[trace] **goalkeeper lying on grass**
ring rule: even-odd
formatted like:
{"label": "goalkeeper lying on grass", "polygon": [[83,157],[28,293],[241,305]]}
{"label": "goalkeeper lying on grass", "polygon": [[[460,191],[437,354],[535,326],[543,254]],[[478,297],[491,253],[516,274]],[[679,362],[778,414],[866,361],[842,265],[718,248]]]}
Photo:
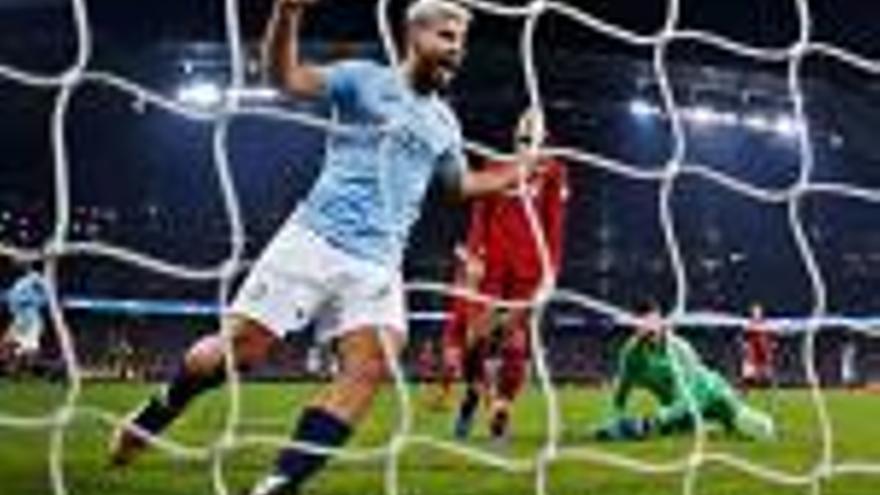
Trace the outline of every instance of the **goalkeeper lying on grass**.
{"label": "goalkeeper lying on grass", "polygon": [[[639,309],[640,322],[620,352],[618,373],[613,392],[613,416],[592,433],[595,438],[602,441],[625,440],[639,440],[654,436],[662,436],[691,432],[695,429],[697,414],[709,427],[709,423],[720,424],[726,432],[748,438],[769,440],[775,438],[775,425],[770,416],[747,405],[721,375],[707,367],[687,341],[671,332],[664,322],[656,304],[650,303]],[[639,388],[645,389],[656,399],[660,406],[656,413],[646,417],[626,416],[626,410],[632,391]]]}

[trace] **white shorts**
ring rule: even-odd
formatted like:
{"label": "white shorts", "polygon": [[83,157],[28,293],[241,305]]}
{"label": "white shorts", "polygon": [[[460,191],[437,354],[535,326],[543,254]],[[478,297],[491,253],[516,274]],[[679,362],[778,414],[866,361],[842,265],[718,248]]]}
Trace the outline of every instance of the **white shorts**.
{"label": "white shorts", "polygon": [[39,311],[29,311],[13,315],[13,320],[8,333],[7,339],[16,343],[16,354],[29,353],[34,353],[38,351],[40,347],[40,342],[44,327],[42,316]]}
{"label": "white shorts", "polygon": [[399,272],[355,257],[333,246],[317,234],[293,220],[287,220],[260,256],[238,291],[229,309],[232,314],[240,314],[257,321],[281,338],[291,332],[301,331],[311,322],[316,323],[316,335],[319,341],[326,341],[365,327],[394,330],[405,335],[407,328],[403,283]]}

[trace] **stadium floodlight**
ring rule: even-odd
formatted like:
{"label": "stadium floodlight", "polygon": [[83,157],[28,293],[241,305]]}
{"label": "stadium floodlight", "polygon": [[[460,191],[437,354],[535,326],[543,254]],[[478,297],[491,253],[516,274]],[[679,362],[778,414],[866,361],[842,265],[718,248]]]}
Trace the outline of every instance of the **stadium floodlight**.
{"label": "stadium floodlight", "polygon": [[761,132],[767,132],[773,130],[775,124],[768,117],[760,114],[753,114],[746,117],[743,122],[746,128]]}
{"label": "stadium floodlight", "polygon": [[201,107],[210,107],[220,104],[223,98],[223,93],[220,88],[216,83],[208,81],[197,81],[185,85],[179,88],[177,92],[177,98],[180,102]]}
{"label": "stadium floodlight", "polygon": [[660,113],[659,109],[652,105],[648,102],[641,99],[637,99],[630,102],[629,107],[630,113],[638,117],[646,117],[658,114]]}
{"label": "stadium floodlight", "polygon": [[716,120],[718,124],[729,126],[738,126],[741,122],[740,116],[735,112],[727,111],[725,112],[718,112]]}
{"label": "stadium floodlight", "polygon": [[258,102],[259,101],[271,101],[276,99],[280,96],[279,92],[275,88],[263,86],[255,86],[253,87],[230,88],[226,90],[226,95],[231,98],[236,97],[243,100]]}
{"label": "stadium floodlight", "polygon": [[717,114],[713,108],[703,105],[686,110],[684,113],[685,117],[696,125],[700,126],[713,124],[718,121]]}
{"label": "stadium floodlight", "polygon": [[795,117],[788,115],[781,115],[774,121],[774,131],[783,136],[792,137],[798,134],[801,128],[801,124]]}
{"label": "stadium floodlight", "polygon": [[740,117],[736,112],[718,110],[707,105],[701,105],[682,110],[683,117],[694,124],[699,126],[710,125],[715,125],[734,126],[740,124]]}

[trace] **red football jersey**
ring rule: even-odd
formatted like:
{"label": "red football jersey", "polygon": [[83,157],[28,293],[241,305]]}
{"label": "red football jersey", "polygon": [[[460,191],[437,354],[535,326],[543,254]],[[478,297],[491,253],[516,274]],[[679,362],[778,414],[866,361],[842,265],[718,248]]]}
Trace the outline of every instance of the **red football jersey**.
{"label": "red football jersey", "polygon": [[773,341],[771,332],[766,327],[763,320],[759,320],[751,319],[744,332],[744,361],[758,368],[766,367],[772,364]]}
{"label": "red football jersey", "polygon": [[[527,182],[525,199],[517,188],[479,198],[473,201],[468,238],[468,247],[471,252],[483,252],[486,265],[487,275],[492,277],[492,272],[502,266],[517,278],[539,280],[542,275],[542,268],[536,238],[526,212],[526,204],[531,204],[536,214],[537,226],[545,237],[550,260],[554,273],[559,273],[567,199],[569,195],[567,172],[563,162],[549,158],[541,161],[536,172],[531,175]],[[490,170],[513,165],[506,163],[489,161],[484,168]]]}

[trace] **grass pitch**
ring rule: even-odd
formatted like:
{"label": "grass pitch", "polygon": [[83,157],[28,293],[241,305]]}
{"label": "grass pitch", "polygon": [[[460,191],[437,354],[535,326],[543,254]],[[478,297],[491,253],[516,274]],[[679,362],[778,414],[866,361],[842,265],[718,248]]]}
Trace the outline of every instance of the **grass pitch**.
{"label": "grass pitch", "polygon": [[[224,448],[221,440],[232,405],[228,391],[219,391],[199,400],[164,438],[205,455],[181,459],[158,447],[124,470],[109,470],[106,465],[106,443],[112,429],[107,413],[120,418],[154,389],[153,385],[118,383],[85,383],[74,415],[64,430],[34,423],[35,418],[50,417],[67,398],[66,387],[38,382],[0,382],[0,413],[7,417],[0,424],[0,495],[40,495],[53,493],[53,479],[73,495],[133,495],[214,494],[218,485],[225,485],[233,495],[242,492],[270,465],[276,448],[265,441],[284,441],[296,414],[315,385],[280,383],[244,384],[242,391],[236,441]],[[606,411],[608,396],[599,390],[564,385],[557,389],[561,415],[560,456],[549,465],[545,490],[553,495],[661,495],[682,493],[688,483],[693,485],[694,493],[717,495],[808,494],[811,486],[797,483],[815,469],[824,452],[819,417],[807,390],[780,391],[772,402],[768,394],[753,394],[749,399],[756,407],[773,408],[782,435],[776,443],[754,443],[711,432],[706,445],[710,460],[689,476],[677,468],[687,461],[696,443],[693,436],[627,444],[601,444],[588,440],[586,432]],[[453,410],[439,411],[427,406],[424,387],[410,387],[413,412],[412,441],[402,444],[397,470],[400,495],[514,495],[536,493],[534,462],[546,445],[548,401],[533,387],[520,400],[515,408],[512,439],[502,446],[488,440],[485,421],[478,423],[472,439],[462,443],[452,441]],[[833,431],[832,455],[842,471],[821,481],[822,493],[837,495],[876,495],[880,489],[880,476],[860,473],[867,464],[880,463],[880,395],[863,391],[828,391],[824,394]],[[378,495],[386,492],[387,458],[377,457],[357,460],[337,460],[307,486],[306,495]],[[389,387],[357,435],[351,447],[367,452],[388,446],[401,416],[397,398]],[[789,485],[773,483],[715,459],[714,454],[732,454],[787,477]],[[508,462],[507,469],[455,451],[463,446]],[[636,472],[627,464],[634,461],[652,464],[653,472]],[[53,467],[49,454],[54,447],[64,454]],[[423,442],[424,438],[447,442],[439,447]]]}

